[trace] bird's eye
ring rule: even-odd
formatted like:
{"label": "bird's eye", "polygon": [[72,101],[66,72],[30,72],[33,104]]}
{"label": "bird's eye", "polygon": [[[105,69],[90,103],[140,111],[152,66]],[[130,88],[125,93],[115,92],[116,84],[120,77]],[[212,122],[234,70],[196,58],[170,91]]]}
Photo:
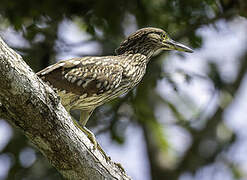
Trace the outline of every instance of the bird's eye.
{"label": "bird's eye", "polygon": [[162,39],[165,40],[169,37],[165,34],[161,34]]}

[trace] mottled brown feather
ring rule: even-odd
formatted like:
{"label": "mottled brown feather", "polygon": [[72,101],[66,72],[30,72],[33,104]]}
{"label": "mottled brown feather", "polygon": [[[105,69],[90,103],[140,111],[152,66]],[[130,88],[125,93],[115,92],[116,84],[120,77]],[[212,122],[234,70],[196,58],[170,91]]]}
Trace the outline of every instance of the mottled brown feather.
{"label": "mottled brown feather", "polygon": [[[75,58],[65,61],[61,61],[37,73],[37,75],[41,77],[45,82],[49,82],[51,86],[59,91],[63,91],[70,92],[80,96],[86,93],[89,97],[94,94],[100,94],[111,89],[114,86],[118,86],[121,80],[122,76],[123,68],[119,64],[111,62],[112,56],[110,60],[106,56],[101,63],[99,60],[97,65],[94,61],[94,57],[90,58],[86,57],[87,58]],[[76,84],[81,80],[81,82],[84,82],[80,85]],[[75,78],[75,79],[72,83],[71,79]],[[86,84],[86,87],[81,86]]]}

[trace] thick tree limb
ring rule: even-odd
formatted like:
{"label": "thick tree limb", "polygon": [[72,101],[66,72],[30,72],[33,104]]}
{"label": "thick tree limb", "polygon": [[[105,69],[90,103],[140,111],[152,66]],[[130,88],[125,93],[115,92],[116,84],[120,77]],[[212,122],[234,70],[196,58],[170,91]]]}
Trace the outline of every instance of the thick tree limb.
{"label": "thick tree limb", "polygon": [[27,65],[20,56],[6,45],[0,37],[0,117],[8,120],[14,126],[19,128],[26,136],[42,153],[59,172],[67,179],[91,179],[95,180],[102,179],[130,179],[120,166],[110,161],[106,161],[104,157],[98,150],[93,150],[93,146],[86,136],[79,129],[75,127],[70,117],[61,104],[58,98],[51,88],[44,84]]}

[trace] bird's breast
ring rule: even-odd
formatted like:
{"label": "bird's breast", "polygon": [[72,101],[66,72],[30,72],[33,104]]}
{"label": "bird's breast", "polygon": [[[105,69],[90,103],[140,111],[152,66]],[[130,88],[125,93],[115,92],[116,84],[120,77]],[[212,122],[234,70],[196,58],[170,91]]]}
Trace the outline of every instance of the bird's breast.
{"label": "bird's breast", "polygon": [[142,79],[146,71],[146,64],[142,63],[144,64],[137,65],[127,64],[124,69],[122,80],[121,84],[122,83],[128,83],[132,88],[136,86]]}

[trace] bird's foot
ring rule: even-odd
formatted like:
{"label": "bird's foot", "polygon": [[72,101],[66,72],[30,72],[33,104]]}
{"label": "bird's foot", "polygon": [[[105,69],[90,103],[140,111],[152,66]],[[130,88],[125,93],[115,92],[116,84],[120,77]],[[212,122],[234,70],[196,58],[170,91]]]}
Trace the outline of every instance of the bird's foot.
{"label": "bird's foot", "polygon": [[92,142],[94,146],[93,145],[94,150],[98,149],[100,151],[107,161],[110,161],[110,157],[106,155],[106,154],[101,147],[97,141],[94,134],[88,129],[85,127],[80,127],[84,130],[82,131],[87,134],[87,136],[91,142]]}
{"label": "bird's foot", "polygon": [[90,130],[85,127],[80,126],[80,129],[86,134],[89,139],[93,144],[93,149],[95,150],[97,148],[98,144],[97,140],[96,142],[96,137],[95,136]]}
{"label": "bird's foot", "polygon": [[93,144],[93,148],[94,150],[98,149],[102,154],[105,158],[107,160],[105,161],[109,161],[111,160],[109,156],[106,155],[106,154],[101,147],[97,141],[94,134],[88,129],[84,126],[84,127],[79,125],[77,122],[75,123],[78,128],[86,134],[88,138]]}

